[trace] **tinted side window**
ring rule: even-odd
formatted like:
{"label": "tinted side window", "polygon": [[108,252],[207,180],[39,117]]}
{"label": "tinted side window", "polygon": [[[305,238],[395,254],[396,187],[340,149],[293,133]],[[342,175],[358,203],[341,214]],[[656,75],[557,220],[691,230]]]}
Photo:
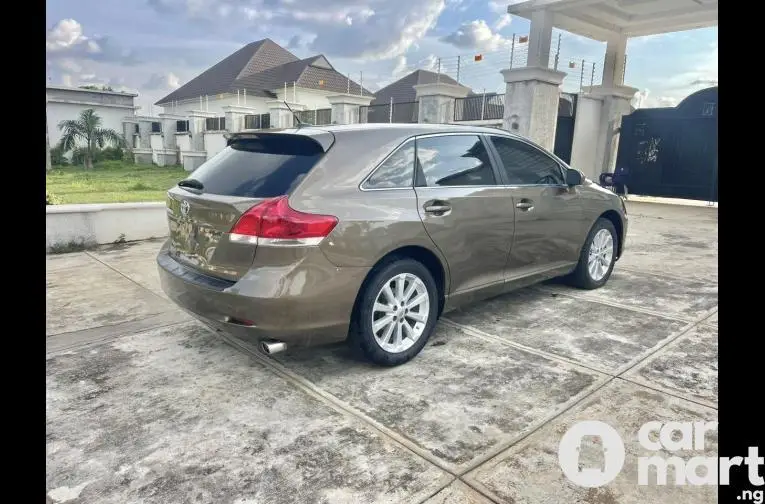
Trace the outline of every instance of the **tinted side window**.
{"label": "tinted side window", "polygon": [[491,141],[498,152],[510,185],[519,184],[525,185],[532,184],[547,184],[551,185],[564,184],[564,180],[560,167],[556,161],[540,150],[526,143],[504,137],[491,136]]}
{"label": "tinted side window", "polygon": [[496,181],[487,150],[478,136],[468,135],[447,135],[441,136],[421,138],[417,140],[418,186],[477,186],[496,185]]}
{"label": "tinted side window", "polygon": [[414,141],[410,141],[399,148],[378,167],[371,176],[364,184],[364,188],[370,189],[391,188],[403,188],[412,187],[414,173]]}
{"label": "tinted side window", "polygon": [[310,138],[296,135],[285,135],[250,139],[243,139],[234,142],[202,165],[188,177],[197,180],[203,184],[205,193],[232,196],[259,197],[274,197],[289,194],[322,157],[324,153],[321,147]]}

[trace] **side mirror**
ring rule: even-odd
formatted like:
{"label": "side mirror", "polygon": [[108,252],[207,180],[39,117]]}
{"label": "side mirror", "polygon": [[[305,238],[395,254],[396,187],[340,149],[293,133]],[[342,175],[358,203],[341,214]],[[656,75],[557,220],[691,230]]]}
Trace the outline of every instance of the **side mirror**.
{"label": "side mirror", "polygon": [[576,186],[582,184],[582,174],[577,170],[570,168],[568,168],[566,172],[566,184],[569,186]]}

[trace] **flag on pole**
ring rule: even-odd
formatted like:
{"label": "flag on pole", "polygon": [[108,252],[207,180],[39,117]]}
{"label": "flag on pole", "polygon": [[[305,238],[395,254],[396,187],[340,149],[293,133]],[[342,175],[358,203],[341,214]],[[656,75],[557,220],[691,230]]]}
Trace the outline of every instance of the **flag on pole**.
{"label": "flag on pole", "polygon": [[529,35],[523,35],[525,36],[520,36],[518,42],[520,43],[524,43],[528,42],[529,37],[527,36]]}

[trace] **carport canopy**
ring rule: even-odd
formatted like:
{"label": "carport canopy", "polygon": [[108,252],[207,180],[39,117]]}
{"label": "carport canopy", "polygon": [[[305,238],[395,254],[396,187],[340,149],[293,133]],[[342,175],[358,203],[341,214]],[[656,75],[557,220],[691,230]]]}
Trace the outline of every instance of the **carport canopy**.
{"label": "carport canopy", "polygon": [[535,12],[548,12],[552,14],[552,25],[560,29],[596,40],[607,42],[616,38],[626,38],[673,32],[718,25],[718,0],[529,0],[511,4],[506,11],[510,14],[531,20]]}

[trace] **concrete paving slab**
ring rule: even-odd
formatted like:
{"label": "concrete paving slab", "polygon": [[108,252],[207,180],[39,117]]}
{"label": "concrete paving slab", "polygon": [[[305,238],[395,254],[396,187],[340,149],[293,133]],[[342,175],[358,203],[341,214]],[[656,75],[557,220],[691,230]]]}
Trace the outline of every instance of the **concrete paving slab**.
{"label": "concrete paving slab", "polygon": [[424,502],[423,504],[492,504],[492,501],[459,480],[455,480],[454,482],[434,496]]}
{"label": "concrete paving slab", "polygon": [[138,259],[131,259],[124,257],[112,257],[101,259],[106,265],[116,270],[133,281],[165,299],[169,299],[163,291],[161,287],[157,265],[154,257],[146,257]]}
{"label": "concrete paving slab", "polygon": [[629,227],[625,254],[617,266],[648,272],[665,274],[683,278],[692,278],[717,282],[718,274],[718,230],[717,209],[648,204],[628,204]]}
{"label": "concrete paving slab", "polygon": [[604,375],[510,347],[499,342],[475,336],[445,325],[439,325],[422,354],[406,365],[393,368],[382,368],[357,359],[346,345],[296,351],[278,355],[277,359],[282,365],[387,427],[406,437],[452,471],[463,470],[530,430],[534,425],[556,413],[604,381]]}
{"label": "concrete paving slab", "polygon": [[167,240],[163,238],[159,239],[155,239],[103,246],[88,252],[91,255],[107,262],[110,260],[130,260],[149,259],[154,260],[162,245]]}
{"label": "concrete paving slab", "polygon": [[[639,444],[637,433],[643,424],[650,421],[668,422],[673,421],[717,421],[717,412],[713,409],[653,391],[616,379],[574,408],[497,457],[468,474],[465,479],[498,502],[533,504],[568,504],[572,503],[593,504],[629,504],[646,503],[700,504],[717,502],[717,486],[670,485],[666,486],[638,485],[638,466],[637,457],[658,455],[663,458],[677,456],[685,460],[693,456],[717,457],[717,431],[707,432],[705,449],[700,451],[658,452],[648,451]],[[558,460],[558,445],[565,432],[576,422],[596,420],[609,424],[620,434],[625,446],[626,455],[624,467],[614,481],[599,488],[583,488],[569,481],[563,473]],[[599,454],[603,466],[603,444],[598,445],[593,437],[586,437],[581,446],[580,465],[597,467],[594,457]],[[648,482],[655,482],[655,472]],[[674,483],[670,469],[670,483]]]}
{"label": "concrete paving slab", "polygon": [[705,323],[716,326],[718,326],[718,312],[715,312],[712,316],[707,319],[706,319]]}
{"label": "concrete paving slab", "polygon": [[583,290],[563,285],[558,281],[544,284],[546,289],[586,299],[608,303],[613,303],[692,321],[709,314],[718,304],[718,284],[714,282],[690,278],[684,279],[653,274],[647,274],[620,269],[618,263],[609,280],[603,287],[593,290]]}
{"label": "concrete paving slab", "polygon": [[604,372],[612,373],[643,355],[658,344],[682,331],[688,323],[617,308],[599,303],[541,291],[532,288],[516,291],[473,306],[447,313],[444,318],[454,322],[520,345],[566,358]]}
{"label": "concrete paving slab", "polygon": [[191,502],[256,503],[405,503],[421,501],[435,494],[454,478],[358,420],[297,389],[250,358],[227,345],[199,325],[192,323],[120,338],[99,346],[57,354],[47,358],[46,440],[47,456],[47,495],[55,503],[76,495],[70,502],[143,503]]}
{"label": "concrete paving slab", "polygon": [[74,252],[76,253],[56,254],[50,254],[46,256],[46,272],[54,272],[74,267],[81,267],[93,264],[96,261],[85,252]]}
{"label": "concrete paving slab", "polygon": [[699,325],[668,345],[658,353],[625,374],[625,378],[651,387],[658,388],[691,400],[696,400],[713,407],[717,407],[718,399],[718,329],[704,325]]}
{"label": "concrete paving slab", "polygon": [[118,324],[177,309],[170,302],[137,285],[130,280],[104,265],[94,261],[82,266],[75,266],[55,271],[46,271],[46,333],[50,335]]}

